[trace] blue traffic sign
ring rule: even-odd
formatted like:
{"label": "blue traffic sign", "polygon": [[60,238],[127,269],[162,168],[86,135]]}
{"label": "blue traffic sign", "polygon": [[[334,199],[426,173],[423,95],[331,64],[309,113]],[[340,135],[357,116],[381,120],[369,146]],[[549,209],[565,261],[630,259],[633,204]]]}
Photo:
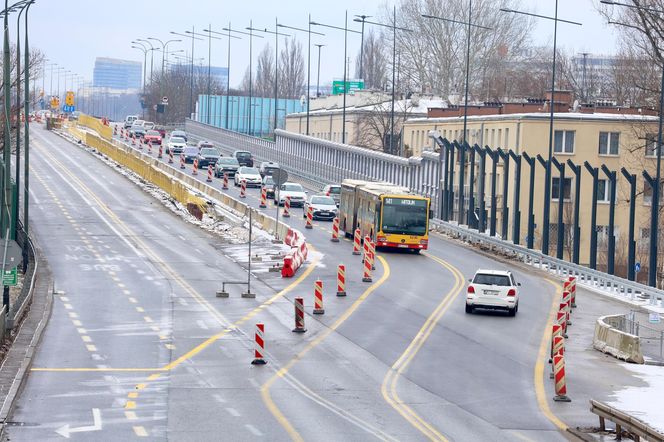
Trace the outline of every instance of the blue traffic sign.
{"label": "blue traffic sign", "polygon": [[76,110],[76,106],[70,105],[63,105],[62,108],[63,112],[73,112]]}
{"label": "blue traffic sign", "polygon": [[640,272],[641,268],[641,264],[638,262],[636,263],[635,264],[635,272]]}

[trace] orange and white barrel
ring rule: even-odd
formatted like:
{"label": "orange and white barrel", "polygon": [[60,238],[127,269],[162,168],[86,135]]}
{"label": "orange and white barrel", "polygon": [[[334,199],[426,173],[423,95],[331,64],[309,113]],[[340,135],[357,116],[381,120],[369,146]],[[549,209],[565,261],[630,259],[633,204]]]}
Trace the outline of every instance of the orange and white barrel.
{"label": "orange and white barrel", "polygon": [[198,173],[198,159],[194,159],[193,164],[192,175],[197,175]]}
{"label": "orange and white barrel", "polygon": [[229,185],[229,182],[228,173],[224,172],[223,179],[222,189],[227,190]]}
{"label": "orange and white barrel", "polygon": [[169,149],[169,158],[168,162],[169,164],[173,164],[174,162],[174,155],[172,149]]}
{"label": "orange and white barrel", "polygon": [[186,168],[185,157],[184,153],[181,153],[180,156],[180,169],[184,169]]}
{"label": "orange and white barrel", "polygon": [[262,187],[261,190],[261,197],[259,205],[260,208],[266,208],[267,206],[267,189],[264,187]]}
{"label": "orange and white barrel", "polygon": [[241,180],[240,193],[240,198],[246,198],[246,180],[242,179],[244,180]]}
{"label": "orange and white barrel", "polygon": [[207,182],[212,182],[213,180],[213,167],[210,163],[208,166],[207,175],[206,183]]}
{"label": "orange and white barrel", "polygon": [[554,355],[553,358],[554,374],[554,378],[555,392],[554,401],[561,402],[571,402],[571,399],[567,395],[566,385],[565,364],[565,360],[563,355]]}

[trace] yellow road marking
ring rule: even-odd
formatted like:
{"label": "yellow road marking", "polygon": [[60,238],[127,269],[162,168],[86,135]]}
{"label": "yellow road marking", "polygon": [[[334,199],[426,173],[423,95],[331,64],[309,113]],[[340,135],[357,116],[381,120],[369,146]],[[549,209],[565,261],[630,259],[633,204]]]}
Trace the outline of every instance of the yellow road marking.
{"label": "yellow road marking", "polygon": [[167,349],[172,350],[176,348],[175,345],[171,344],[165,344],[165,346]]}
{"label": "yellow road marking", "polygon": [[96,346],[91,344],[87,344],[86,347],[88,351],[92,352],[96,352],[97,350]]}
{"label": "yellow road marking", "polygon": [[81,339],[85,342],[92,342],[92,340],[89,336],[85,335],[80,337],[82,338]]}
{"label": "yellow road marking", "polygon": [[136,408],[136,404],[135,401],[127,401],[125,407],[125,409],[134,409]]}
{"label": "yellow road marking", "polygon": [[149,323],[153,323],[153,322],[152,318],[148,316],[144,316],[144,318],[143,318],[145,322]]}
{"label": "yellow road marking", "polygon": [[74,312],[68,312],[69,317],[72,318],[78,318],[78,314]]}
{"label": "yellow road marking", "polygon": [[134,426],[133,429],[137,437],[146,437],[149,435],[143,426]]}
{"label": "yellow road marking", "polygon": [[135,388],[140,391],[141,390],[143,390],[146,386],[146,384],[142,383],[138,384],[137,384]]}
{"label": "yellow road marking", "polygon": [[390,274],[390,267],[383,257],[377,256],[384,269],[383,274],[380,279],[367,288],[361,296],[328,328],[323,331],[318,337],[311,342],[268,380],[262,385],[260,390],[263,401],[271,413],[294,441],[304,441],[301,436],[279,409],[273,401],[270,393],[270,389],[276,380],[285,376],[293,366],[307,354],[311,350],[317,346],[349,318],[368,297],[374,291],[388,279]]}
{"label": "yellow road marking", "polygon": [[154,368],[103,368],[76,367],[72,368],[31,368],[31,371],[36,372],[64,372],[62,373],[71,372],[77,372],[75,373],[84,372],[147,372],[164,371],[163,368],[158,367]]}
{"label": "yellow road marking", "polygon": [[140,307],[136,307],[136,311],[140,313],[143,313],[144,311],[144,309],[143,308],[139,306]]}
{"label": "yellow road marking", "polygon": [[80,327],[82,324],[80,320],[73,320],[72,322],[75,326]]}
{"label": "yellow road marking", "polygon": [[567,430],[568,426],[557,417],[551,410],[547,401],[544,383],[545,362],[548,358],[547,352],[549,343],[551,339],[552,326],[551,325],[559,306],[559,300],[562,292],[561,283],[556,284],[548,278],[543,278],[549,283],[555,287],[556,291],[549,313],[542,337],[534,370],[534,380],[536,396],[539,408],[546,417],[558,428],[563,431]]}
{"label": "yellow road marking", "polygon": [[127,394],[128,398],[134,399],[138,397],[138,393],[136,392],[131,392]]}
{"label": "yellow road marking", "polygon": [[463,287],[463,277],[457,269],[445,261],[429,254],[424,254],[429,258],[437,262],[451,272],[455,279],[455,284],[427,319],[407,348],[386,374],[381,387],[381,392],[385,400],[405,419],[414,427],[430,440],[443,441],[448,441],[439,431],[421,417],[400,399],[397,392],[397,384],[400,377],[412,361],[431,334],[439,321],[448,309]]}
{"label": "yellow road marking", "polygon": [[77,328],[77,332],[80,334],[87,334],[87,330],[84,328]]}
{"label": "yellow road marking", "polygon": [[[150,375],[147,379],[151,381],[151,380],[155,380],[159,378],[161,375],[157,373]],[[163,370],[162,368],[161,370]]]}

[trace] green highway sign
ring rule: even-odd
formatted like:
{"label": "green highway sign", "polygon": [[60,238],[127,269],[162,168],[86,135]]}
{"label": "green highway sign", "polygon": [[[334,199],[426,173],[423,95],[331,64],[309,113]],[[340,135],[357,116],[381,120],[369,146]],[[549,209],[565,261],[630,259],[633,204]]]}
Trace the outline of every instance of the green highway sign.
{"label": "green highway sign", "polygon": [[17,270],[18,269],[14,268],[11,270],[7,270],[3,271],[2,280],[3,286],[16,286],[18,279]]}
{"label": "green highway sign", "polygon": [[[364,80],[347,80],[346,83],[346,93],[353,91],[364,90]],[[333,82],[332,95],[339,95],[344,93],[344,82],[341,80],[334,80]]]}

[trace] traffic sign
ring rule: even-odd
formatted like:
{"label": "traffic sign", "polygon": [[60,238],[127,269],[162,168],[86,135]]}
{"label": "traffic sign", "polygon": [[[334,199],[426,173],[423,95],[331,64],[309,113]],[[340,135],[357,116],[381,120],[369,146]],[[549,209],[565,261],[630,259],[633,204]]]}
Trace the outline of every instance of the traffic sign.
{"label": "traffic sign", "polygon": [[65,100],[65,104],[69,106],[73,106],[75,105],[74,92],[72,91],[67,91],[66,93]]}
{"label": "traffic sign", "polygon": [[277,170],[273,172],[272,177],[274,181],[277,186],[280,186],[287,182],[289,177],[288,172],[282,169],[277,169]]}
{"label": "traffic sign", "polygon": [[73,112],[76,110],[76,106],[70,105],[63,105],[62,108],[63,112]]}
{"label": "traffic sign", "polygon": [[4,270],[3,273],[2,278],[2,282],[3,286],[16,286],[18,281],[17,269],[13,268],[12,270]]}
{"label": "traffic sign", "polygon": [[[346,93],[353,91],[362,90],[364,89],[364,80],[360,79],[361,80],[349,80],[345,82],[345,87]],[[333,80],[333,86],[332,95],[340,95],[344,93],[344,84],[343,80]]]}
{"label": "traffic sign", "polygon": [[[10,239],[7,245],[7,252],[6,259],[4,267],[4,270],[14,268],[20,264],[22,260],[22,250],[16,241]],[[0,239],[0,261],[4,255],[5,249],[5,245],[6,241],[4,239]]]}
{"label": "traffic sign", "polygon": [[638,262],[636,263],[635,264],[635,271],[636,273],[640,272],[641,268],[641,264]]}
{"label": "traffic sign", "polygon": [[164,96],[162,99],[162,103],[163,105],[167,105],[168,103],[168,97]]}
{"label": "traffic sign", "polygon": [[660,315],[656,312],[653,312],[649,313],[649,322],[652,323],[657,324],[661,322]]}

